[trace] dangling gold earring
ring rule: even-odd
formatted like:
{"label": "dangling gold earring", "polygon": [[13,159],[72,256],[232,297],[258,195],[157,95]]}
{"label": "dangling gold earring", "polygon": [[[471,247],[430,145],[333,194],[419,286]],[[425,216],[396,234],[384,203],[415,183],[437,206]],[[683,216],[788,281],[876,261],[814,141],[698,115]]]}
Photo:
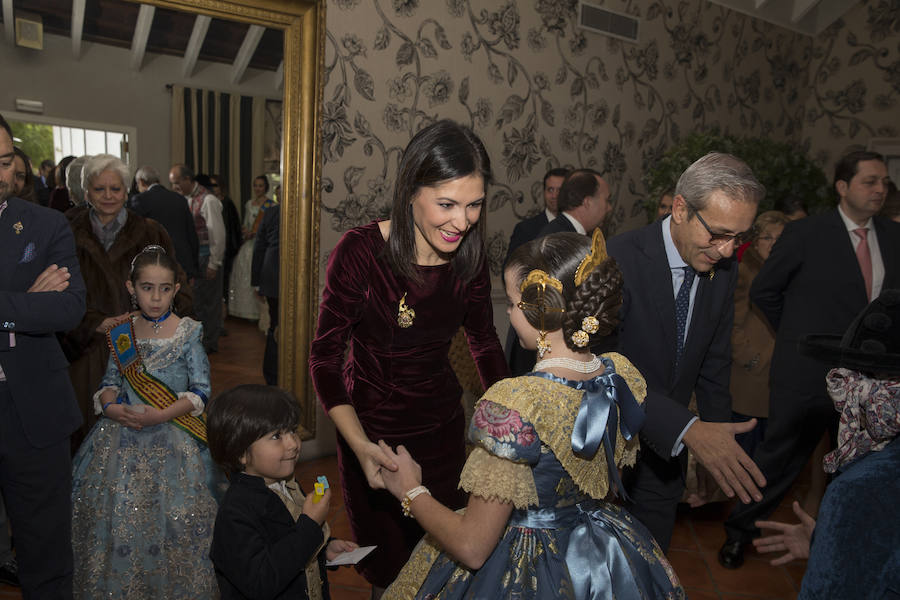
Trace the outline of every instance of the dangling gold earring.
{"label": "dangling gold earring", "polygon": [[537,339],[537,351],[539,358],[543,358],[546,353],[551,351],[551,344],[546,338],[547,332],[542,330],[541,330]]}

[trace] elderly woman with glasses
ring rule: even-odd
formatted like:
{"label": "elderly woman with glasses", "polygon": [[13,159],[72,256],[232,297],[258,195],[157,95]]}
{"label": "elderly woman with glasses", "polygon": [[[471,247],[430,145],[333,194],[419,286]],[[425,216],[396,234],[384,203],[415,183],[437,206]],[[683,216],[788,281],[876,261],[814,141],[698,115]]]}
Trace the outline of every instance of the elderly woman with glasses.
{"label": "elderly woman with glasses", "polygon": [[[127,165],[114,155],[102,154],[87,158],[82,171],[82,183],[85,193],[86,205],[72,209],[68,215],[74,234],[77,254],[87,290],[85,315],[79,325],[62,336],[62,346],[70,363],[70,375],[84,420],[82,427],[72,435],[73,449],[78,446],[96,421],[93,398],[106,368],[109,354],[105,337],[106,330],[115,323],[127,317],[135,307],[125,287],[132,258],[148,245],[160,245],[172,257],[175,249],[163,226],[124,207],[131,178]],[[177,275],[182,291],[177,300],[176,312],[183,315],[191,312],[190,289],[185,274],[179,267]]]}

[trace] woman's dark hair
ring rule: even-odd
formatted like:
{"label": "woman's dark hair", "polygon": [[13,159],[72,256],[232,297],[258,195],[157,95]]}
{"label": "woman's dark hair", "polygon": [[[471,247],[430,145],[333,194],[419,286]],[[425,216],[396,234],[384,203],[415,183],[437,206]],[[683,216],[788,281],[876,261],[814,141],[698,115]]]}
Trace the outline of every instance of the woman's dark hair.
{"label": "woman's dark hair", "polygon": [[175,260],[170,256],[166,252],[161,246],[155,245],[148,245],[132,259],[129,278],[133,285],[137,285],[140,274],[145,267],[151,265],[156,265],[171,271],[173,277],[173,281],[177,281],[178,266]]}
{"label": "woman's dark hair", "polygon": [[561,294],[548,285],[542,293],[538,285],[531,285],[522,292],[522,301],[531,305],[522,309],[528,323],[537,329],[541,328],[541,311],[530,306],[539,306],[542,295],[546,307],[565,311],[545,310],[542,318],[545,331],[563,330],[566,346],[575,351],[582,351],[571,340],[572,333],[582,329],[582,320],[591,314],[599,320],[599,330],[590,336],[589,346],[599,339],[610,335],[618,325],[622,296],[623,277],[614,259],[610,256],[593,269],[579,286],[575,287],[574,276],[580,263],[591,250],[591,238],[577,233],[564,232],[548,235],[520,246],[512,253],[505,268],[514,278],[513,284],[519,286],[531,270],[540,269],[562,282],[563,290]]}
{"label": "woman's dark hair", "polygon": [[14,147],[14,154],[23,160],[25,168],[25,181],[23,189],[17,196],[21,199],[30,202],[35,202],[36,200],[34,190],[34,176],[30,160],[26,153],[18,147]]}
{"label": "woman's dark hair", "polygon": [[207,432],[208,446],[213,460],[231,474],[245,470],[241,460],[253,443],[271,432],[295,431],[299,427],[300,413],[298,403],[292,394],[277,387],[254,384],[245,384],[225,391],[210,402],[207,411]]}
{"label": "woman's dark hair", "polygon": [[802,198],[792,196],[790,197],[784,197],[776,199],[772,209],[778,211],[786,215],[794,215],[801,211],[805,214],[809,214],[808,206],[805,200]]}
{"label": "woman's dark hair", "polygon": [[[226,183],[219,174],[210,174],[209,177],[211,186],[215,187],[218,186],[223,196],[224,197],[228,195],[228,188]],[[216,180],[215,181],[215,186],[212,184],[212,180]],[[210,189],[211,194],[213,189]]]}
{"label": "woman's dark hair", "polygon": [[68,166],[76,157],[71,155],[69,155],[60,160],[52,172],[53,176],[53,186],[48,186],[51,190],[55,187],[66,187],[66,170]]}
{"label": "woman's dark hair", "polygon": [[[393,271],[411,281],[418,283],[421,279],[416,269],[415,225],[413,215],[412,202],[421,187],[435,187],[445,182],[474,174],[482,177],[486,189],[491,180],[490,160],[481,140],[471,129],[449,120],[440,120],[419,131],[408,144],[401,158],[391,214],[391,229],[386,249],[386,257]],[[482,208],[481,216],[473,228],[468,231],[451,259],[451,266],[455,274],[465,283],[471,281],[482,269],[484,258],[484,240],[486,228],[486,209]]]}
{"label": "woman's dark hair", "polygon": [[263,174],[264,175],[259,175],[254,178],[254,181],[258,180],[262,180],[264,182],[265,186],[265,191],[268,192],[270,188],[270,185],[269,180],[267,176]]}

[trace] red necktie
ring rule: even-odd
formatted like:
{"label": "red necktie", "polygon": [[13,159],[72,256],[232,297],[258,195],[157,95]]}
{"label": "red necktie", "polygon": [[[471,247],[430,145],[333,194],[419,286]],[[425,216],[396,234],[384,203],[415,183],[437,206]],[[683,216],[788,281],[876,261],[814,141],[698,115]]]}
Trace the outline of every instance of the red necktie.
{"label": "red necktie", "polygon": [[871,300],[873,275],[872,260],[867,238],[868,227],[861,227],[852,231],[861,239],[856,247],[856,255],[864,280],[866,288],[867,299]]}

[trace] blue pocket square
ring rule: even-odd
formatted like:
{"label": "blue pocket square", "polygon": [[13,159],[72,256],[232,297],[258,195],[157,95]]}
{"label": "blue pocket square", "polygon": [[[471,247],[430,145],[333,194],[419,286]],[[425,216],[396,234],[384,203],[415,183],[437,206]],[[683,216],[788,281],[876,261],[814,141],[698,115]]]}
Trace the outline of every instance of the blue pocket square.
{"label": "blue pocket square", "polygon": [[19,259],[19,264],[29,263],[34,259],[35,255],[35,246],[34,242],[29,242],[26,246],[24,250],[23,254],[20,260]]}

